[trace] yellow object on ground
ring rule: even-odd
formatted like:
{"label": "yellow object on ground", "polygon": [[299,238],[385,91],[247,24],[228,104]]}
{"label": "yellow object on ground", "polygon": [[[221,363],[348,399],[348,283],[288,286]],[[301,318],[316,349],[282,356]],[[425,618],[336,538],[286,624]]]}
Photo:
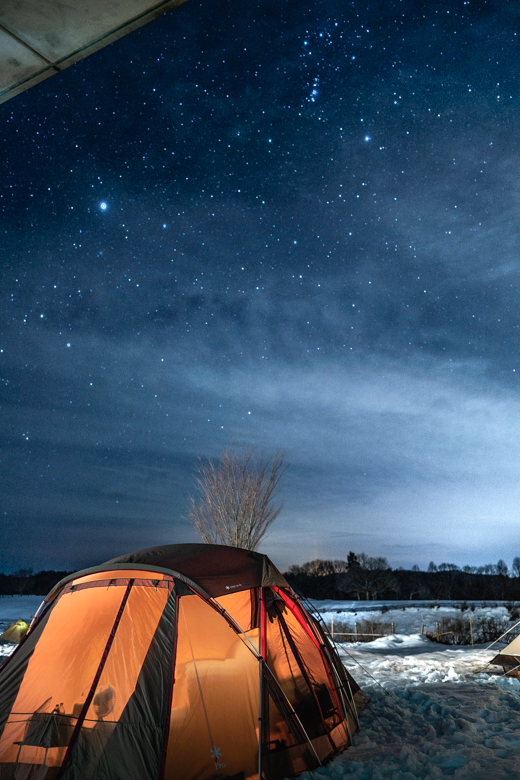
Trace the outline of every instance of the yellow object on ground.
{"label": "yellow object on ground", "polygon": [[0,639],[11,642],[15,643],[19,643],[23,638],[29,629],[29,625],[25,621],[20,619],[7,628],[5,632],[0,635]]}

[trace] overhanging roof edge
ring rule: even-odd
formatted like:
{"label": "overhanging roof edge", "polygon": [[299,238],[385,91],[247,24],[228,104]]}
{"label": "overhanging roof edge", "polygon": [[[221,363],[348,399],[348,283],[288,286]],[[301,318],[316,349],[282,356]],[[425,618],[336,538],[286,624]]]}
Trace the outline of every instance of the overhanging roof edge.
{"label": "overhanging roof edge", "polygon": [[[17,82],[0,92],[0,104],[33,86],[115,41],[179,5],[183,4],[187,0],[160,0],[162,1],[137,16],[133,17],[123,24],[107,32],[85,45],[71,52],[64,57],[59,58],[51,62],[31,46],[24,41],[19,34],[15,36],[19,43],[48,63],[25,78]],[[5,28],[6,33],[13,35],[11,31]]]}

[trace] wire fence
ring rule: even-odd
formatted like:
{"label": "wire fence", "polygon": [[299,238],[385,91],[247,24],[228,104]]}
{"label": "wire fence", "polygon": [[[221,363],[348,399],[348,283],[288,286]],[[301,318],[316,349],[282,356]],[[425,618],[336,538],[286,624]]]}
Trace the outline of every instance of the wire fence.
{"label": "wire fence", "polygon": [[[458,617],[445,617],[435,623],[433,628],[422,623],[420,627],[420,632],[431,640],[443,644],[468,645],[483,644],[495,640],[505,632],[510,627],[511,623],[506,617],[482,617],[474,618],[470,610],[466,616]],[[352,624],[341,620],[335,620],[333,615],[328,626],[331,637],[337,641],[350,643],[355,642],[370,642],[382,637],[395,635],[395,623],[389,621],[362,619]]]}

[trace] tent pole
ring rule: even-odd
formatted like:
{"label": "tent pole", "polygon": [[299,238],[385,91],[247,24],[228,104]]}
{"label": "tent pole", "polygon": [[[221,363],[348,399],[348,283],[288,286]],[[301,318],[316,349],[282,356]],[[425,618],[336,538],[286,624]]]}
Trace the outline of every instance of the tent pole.
{"label": "tent pole", "polygon": [[504,674],[501,676],[506,676],[510,674],[520,668],[520,664],[518,664],[518,665],[507,671],[508,672],[504,671]]}
{"label": "tent pole", "polygon": [[[349,709],[353,711],[355,720],[359,729],[360,726],[357,708],[348,677],[346,678],[350,695],[350,702],[346,691],[340,677],[339,673],[331,656],[328,648],[318,636],[320,644],[325,650],[330,665],[333,670],[337,680],[338,685],[338,689],[340,693],[346,716]],[[318,610],[317,611],[307,597],[301,597],[300,600],[304,602],[310,615],[312,615],[317,623],[322,625],[324,635],[331,639],[332,645],[341,664],[342,663],[337,644],[334,639],[333,634],[331,635],[326,624]],[[330,625],[333,627],[333,617]],[[351,703],[351,708],[347,705]],[[345,707],[345,701],[348,703]]]}
{"label": "tent pole", "polygon": [[285,703],[289,708],[297,722],[309,746],[317,759],[319,766],[323,766],[310,739],[294,708],[277,679],[250,639],[244,631],[239,625],[219,603],[216,598],[210,598],[206,601],[215,608],[220,614],[224,616],[230,626],[236,630],[246,647],[251,650],[262,664],[269,674],[271,680],[275,684]]}
{"label": "tent pole", "polygon": [[[183,611],[184,622],[193,664],[202,707],[206,723],[210,744],[210,751],[215,763],[215,767],[218,773],[219,767],[218,768],[217,748],[212,733],[206,706],[204,698],[201,684],[190,635],[185,612]],[[219,771],[218,776],[219,780],[222,777]]]}
{"label": "tent pole", "polygon": [[130,593],[135,581],[134,579],[129,579],[129,583],[125,591],[117,614],[109,636],[107,640],[93,680],[73,730],[60,768],[57,774],[58,780],[62,779],[68,767],[70,760],[70,756],[77,742],[90,706],[103,671],[121,621]]}
{"label": "tent pole", "polygon": [[262,733],[263,727],[262,720],[263,698],[262,681],[263,683],[262,633],[263,609],[263,587],[259,587],[259,592],[259,652],[259,709],[258,720],[259,726],[258,749],[258,780],[262,780]]}
{"label": "tent pole", "polygon": [[[520,625],[520,621],[519,621],[509,628],[500,636],[495,640],[487,647],[482,650],[486,652],[503,638],[507,634],[513,630]],[[491,663],[489,660],[485,665],[475,670],[475,673],[479,673],[484,671]]]}
{"label": "tent pole", "polygon": [[488,647],[483,650],[487,651],[488,650],[510,632],[518,626],[520,625],[520,621],[519,621],[509,628],[497,639],[492,642]]}
{"label": "tent pole", "polygon": [[[324,766],[323,765],[318,755],[310,738],[301,721],[293,706],[281,685],[267,664],[264,665],[269,674],[269,678],[275,685],[278,691],[283,699],[284,703],[288,708],[290,712],[295,719],[315,757],[320,767]],[[306,770],[310,772],[313,770]]]}

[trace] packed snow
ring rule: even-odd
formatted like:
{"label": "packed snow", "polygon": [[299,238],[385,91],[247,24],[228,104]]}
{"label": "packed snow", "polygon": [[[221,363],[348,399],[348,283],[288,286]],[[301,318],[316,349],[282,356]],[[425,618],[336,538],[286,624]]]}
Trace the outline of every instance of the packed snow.
{"label": "packed snow", "polygon": [[[475,780],[520,780],[520,684],[518,680],[504,677],[499,667],[486,666],[500,646],[487,649],[489,645],[470,647],[440,645],[429,640],[420,630],[421,625],[432,629],[442,616],[461,615],[456,604],[442,604],[437,608],[424,604],[412,606],[365,602],[364,609],[370,608],[369,617],[358,602],[313,602],[329,626],[331,615],[337,621],[353,623],[357,616],[394,623],[396,633],[367,643],[340,643],[338,647],[342,660],[372,701],[360,715],[360,727],[353,739],[353,747],[316,771],[304,773],[301,780],[337,780],[344,778],[363,780],[436,780],[447,777]],[[0,626],[21,618],[28,620],[39,607],[42,598],[30,596],[0,597]],[[489,602],[485,605],[475,603],[474,615],[508,616],[507,607]],[[0,654],[7,655],[13,650],[13,645],[0,645]]]}

